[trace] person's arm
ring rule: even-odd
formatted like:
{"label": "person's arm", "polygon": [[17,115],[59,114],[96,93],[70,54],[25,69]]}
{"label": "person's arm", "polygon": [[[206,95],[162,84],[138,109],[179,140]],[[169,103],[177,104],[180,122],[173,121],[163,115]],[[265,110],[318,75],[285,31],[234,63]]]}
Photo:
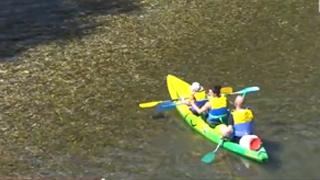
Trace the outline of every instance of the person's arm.
{"label": "person's arm", "polygon": [[187,98],[183,98],[179,101],[182,101],[180,102],[189,106],[191,106],[195,101],[194,93],[193,93]]}
{"label": "person's arm", "polygon": [[228,127],[229,125],[233,126],[234,124],[234,120],[232,114],[230,114],[228,118]]}
{"label": "person's arm", "polygon": [[196,100],[195,96],[195,92],[193,92],[189,98],[190,103],[194,103]]}
{"label": "person's arm", "polygon": [[209,102],[208,101],[205,105],[200,108],[194,103],[191,104],[193,109],[198,113],[199,113],[199,114],[204,112],[208,110],[210,107],[211,106]]}

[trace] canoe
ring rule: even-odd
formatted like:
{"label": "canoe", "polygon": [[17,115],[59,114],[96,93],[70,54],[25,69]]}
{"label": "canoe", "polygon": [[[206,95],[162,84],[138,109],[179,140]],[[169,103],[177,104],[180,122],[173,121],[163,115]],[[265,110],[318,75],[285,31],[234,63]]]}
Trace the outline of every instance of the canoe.
{"label": "canoe", "polygon": [[[212,142],[217,144],[221,141],[221,136],[217,128],[211,128],[205,121],[201,116],[197,116],[191,112],[187,105],[180,105],[175,107],[184,120],[190,127],[203,136]],[[258,150],[252,150],[248,148],[244,148],[237,143],[230,141],[226,141],[220,146],[229,151],[250,159],[254,160],[258,162],[264,162],[268,160],[268,155],[266,150],[263,146]],[[167,85],[168,89],[171,99],[176,99],[185,97],[189,97],[191,94],[190,88],[190,84],[172,75],[167,75]]]}

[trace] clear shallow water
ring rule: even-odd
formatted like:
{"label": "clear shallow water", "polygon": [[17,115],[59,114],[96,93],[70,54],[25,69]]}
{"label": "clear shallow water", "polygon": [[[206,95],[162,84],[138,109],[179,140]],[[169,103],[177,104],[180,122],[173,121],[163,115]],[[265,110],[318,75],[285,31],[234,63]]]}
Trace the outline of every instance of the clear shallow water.
{"label": "clear shallow water", "polygon": [[[206,1],[200,3],[153,1],[116,3],[112,1],[89,2],[83,1],[57,1],[37,3],[30,1],[24,3],[0,1],[6,9],[17,12],[17,16],[9,17],[9,10],[1,11],[1,22],[7,22],[0,33],[7,51],[11,52],[3,57],[17,56],[16,61],[1,63],[1,149],[2,154],[0,175],[4,177],[82,177],[118,179],[209,179],[281,179],[318,178],[319,157],[315,154],[319,151],[319,97],[318,89],[319,75],[319,16],[316,4],[299,1],[260,1],[234,2]],[[173,111],[156,117],[152,109],[139,109],[137,104],[144,101],[169,99],[165,79],[167,74],[174,74],[188,81],[198,81],[209,87],[218,83],[238,89],[257,84],[262,90],[247,97],[247,103],[254,109],[256,116],[256,131],[263,139],[270,154],[270,161],[265,164],[257,164],[223,150],[219,152],[215,163],[208,166],[200,163],[201,156],[216,147],[186,127],[179,115]],[[29,33],[30,41],[23,38],[11,39]],[[61,31],[60,26],[65,24],[71,25]],[[105,12],[102,7],[114,7]],[[23,25],[16,19],[21,19],[27,22]],[[44,40],[37,35],[50,36]],[[60,32],[51,31],[55,26]],[[84,30],[76,27],[87,27],[91,27]]]}

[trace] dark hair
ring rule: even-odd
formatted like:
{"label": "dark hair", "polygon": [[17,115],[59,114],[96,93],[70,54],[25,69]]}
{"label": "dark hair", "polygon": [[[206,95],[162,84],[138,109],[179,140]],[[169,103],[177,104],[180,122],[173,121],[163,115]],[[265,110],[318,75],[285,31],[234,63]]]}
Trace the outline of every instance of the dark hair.
{"label": "dark hair", "polygon": [[220,94],[221,86],[219,85],[215,86],[212,88],[213,93],[217,95],[219,98],[220,96]]}

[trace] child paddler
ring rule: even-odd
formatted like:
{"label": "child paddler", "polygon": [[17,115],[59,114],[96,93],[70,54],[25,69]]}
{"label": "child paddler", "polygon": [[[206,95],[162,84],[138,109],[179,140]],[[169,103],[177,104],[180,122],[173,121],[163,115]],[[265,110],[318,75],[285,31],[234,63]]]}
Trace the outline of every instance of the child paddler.
{"label": "child paddler", "polygon": [[[207,99],[206,93],[203,87],[199,82],[193,82],[191,86],[190,85],[191,95],[187,103],[188,104],[190,105],[192,103],[196,104],[198,107],[202,107],[208,100]],[[194,114],[199,115],[194,108],[190,106],[190,109]]]}

